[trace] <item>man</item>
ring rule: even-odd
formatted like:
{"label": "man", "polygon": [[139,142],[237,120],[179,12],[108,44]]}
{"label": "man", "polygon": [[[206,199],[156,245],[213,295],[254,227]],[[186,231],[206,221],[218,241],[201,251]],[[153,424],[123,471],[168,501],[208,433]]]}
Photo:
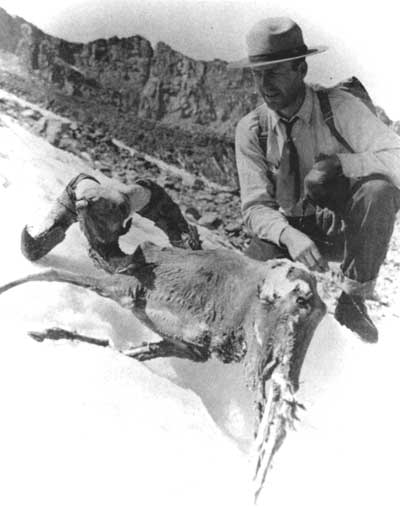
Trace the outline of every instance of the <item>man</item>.
{"label": "man", "polygon": [[[326,256],[333,256],[342,245],[343,291],[339,298],[335,314],[338,321],[354,331],[366,342],[377,342],[378,336],[377,329],[368,315],[364,300],[371,295],[381,265],[386,255],[400,201],[400,138],[374,115],[363,102],[348,92],[335,88],[328,91],[328,100],[339,135],[334,135],[324,118],[317,92],[305,83],[307,64],[305,58],[323,52],[326,48],[309,48],[305,45],[300,27],[289,18],[271,18],[257,23],[247,36],[248,58],[230,64],[230,68],[251,68],[256,87],[263,100],[263,104],[240,120],[236,132],[236,156],[244,221],[254,236],[246,253],[250,257],[261,260],[285,256],[301,262],[312,270],[325,271],[327,267]],[[315,206],[302,206],[304,197],[319,207],[317,215]],[[344,223],[344,233],[338,226]]]}

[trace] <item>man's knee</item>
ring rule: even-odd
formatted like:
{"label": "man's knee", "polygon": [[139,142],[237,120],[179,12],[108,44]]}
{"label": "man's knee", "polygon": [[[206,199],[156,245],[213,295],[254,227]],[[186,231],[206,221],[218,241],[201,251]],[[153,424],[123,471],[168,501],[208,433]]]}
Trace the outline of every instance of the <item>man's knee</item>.
{"label": "man's knee", "polygon": [[363,201],[366,206],[376,208],[382,211],[387,210],[395,213],[400,207],[400,191],[390,182],[384,178],[368,178],[359,181],[354,185],[352,202]]}

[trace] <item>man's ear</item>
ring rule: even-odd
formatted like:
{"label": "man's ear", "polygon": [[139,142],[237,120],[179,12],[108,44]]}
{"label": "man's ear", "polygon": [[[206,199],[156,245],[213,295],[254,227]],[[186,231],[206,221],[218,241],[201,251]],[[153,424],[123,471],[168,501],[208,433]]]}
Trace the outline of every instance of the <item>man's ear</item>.
{"label": "man's ear", "polygon": [[308,65],[306,61],[304,61],[299,64],[299,72],[301,73],[303,80],[307,74],[308,70]]}

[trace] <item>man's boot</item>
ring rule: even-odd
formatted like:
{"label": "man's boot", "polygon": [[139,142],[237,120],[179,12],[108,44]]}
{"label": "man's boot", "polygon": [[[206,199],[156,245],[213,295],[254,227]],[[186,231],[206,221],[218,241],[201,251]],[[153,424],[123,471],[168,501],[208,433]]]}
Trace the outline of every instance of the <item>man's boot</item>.
{"label": "man's boot", "polygon": [[335,312],[335,317],[337,321],[359,335],[362,340],[369,343],[376,343],[378,340],[378,331],[376,327],[369,316],[363,297],[356,295],[350,295],[344,292],[343,291],[338,300]]}

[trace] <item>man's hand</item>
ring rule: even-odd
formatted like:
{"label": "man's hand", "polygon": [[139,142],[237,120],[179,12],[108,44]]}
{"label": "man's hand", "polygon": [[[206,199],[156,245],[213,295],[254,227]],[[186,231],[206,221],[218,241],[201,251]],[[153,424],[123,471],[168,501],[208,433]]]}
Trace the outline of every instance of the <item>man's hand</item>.
{"label": "man's hand", "polygon": [[[340,160],[337,155],[333,155],[329,156],[319,156],[318,160],[313,166],[311,170],[306,176],[304,180],[304,195],[314,203],[322,207],[326,206],[331,208],[330,198],[335,191],[336,184],[343,176]],[[342,200],[344,197],[342,194]]]}
{"label": "man's hand", "polygon": [[306,235],[300,231],[288,225],[283,231],[280,238],[280,243],[287,248],[291,257],[295,261],[300,261],[308,268],[312,270],[316,270],[320,272],[324,272],[328,270],[328,265],[326,261],[320,253],[314,242]]}

